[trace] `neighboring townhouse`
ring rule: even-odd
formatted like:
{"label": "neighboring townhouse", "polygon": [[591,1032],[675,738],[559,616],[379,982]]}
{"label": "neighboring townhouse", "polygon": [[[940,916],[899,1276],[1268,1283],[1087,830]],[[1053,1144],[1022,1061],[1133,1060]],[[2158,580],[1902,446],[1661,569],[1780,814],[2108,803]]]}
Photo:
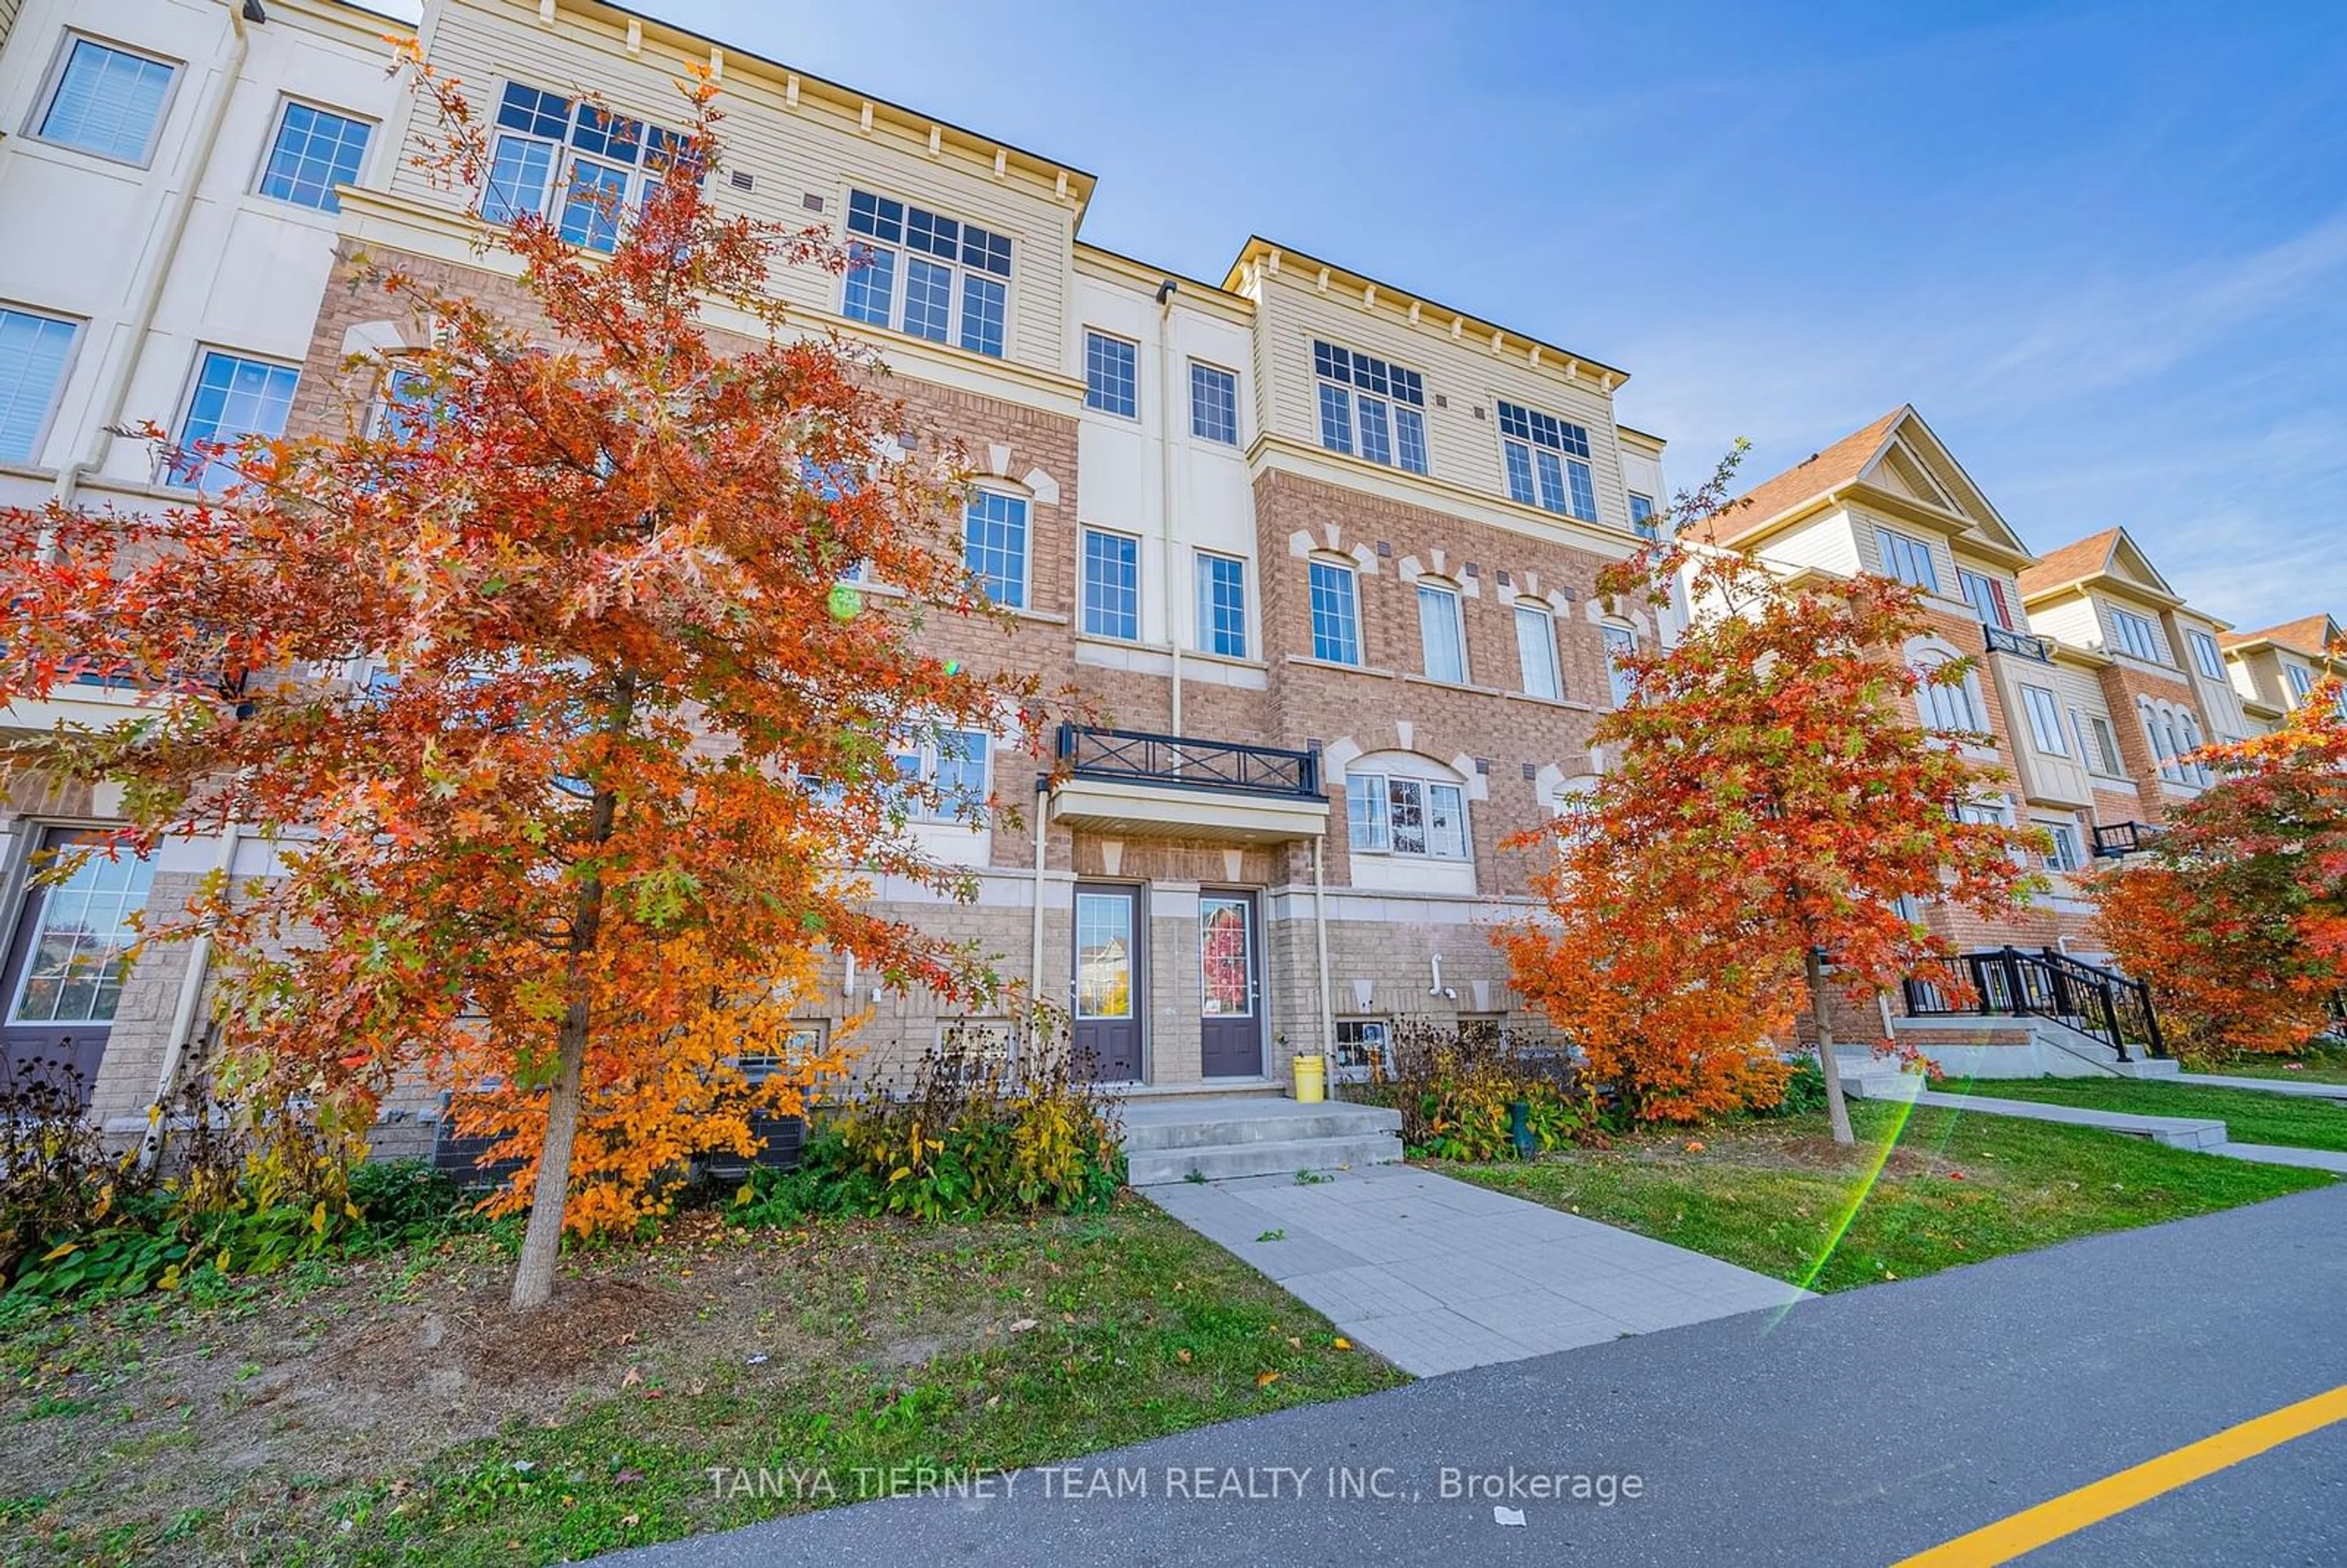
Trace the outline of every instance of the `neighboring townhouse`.
{"label": "neighboring townhouse", "polygon": [[[13,0],[0,6],[0,504],[146,507],[185,500],[220,477],[159,466],[146,443],[109,436],[110,427],[150,420],[180,440],[285,429],[338,248],[338,189],[384,183],[396,149],[382,131],[403,93],[385,75],[384,33],[396,25],[397,0],[364,9],[327,0],[272,0],[263,7],[207,0]],[[174,844],[148,863],[94,863],[59,888],[30,885],[34,856],[108,821],[111,792],[78,782],[15,775],[0,804],[0,927],[7,936],[0,1031],[8,1059],[66,1057],[100,1086],[100,1106],[135,1115],[154,1097],[169,1040],[185,1039],[199,1007],[182,950],[157,951],[128,975],[119,960],[140,907],[176,905],[196,880],[224,862],[219,844]],[[137,694],[93,681],[0,716],[5,730],[46,730],[61,718],[104,724],[132,711]],[[248,845],[236,869],[266,868]]]}
{"label": "neighboring townhouse", "polygon": [[2221,640],[2225,664],[2242,707],[2255,727],[2267,731],[2278,727],[2331,675],[2347,676],[2347,658],[2340,655],[2342,631],[2339,622],[2329,614],[2316,613],[2258,631],[2226,634]]}
{"label": "neighboring townhouse", "polygon": [[[429,329],[325,278],[360,251],[460,292],[512,299],[512,268],[476,249],[482,224],[528,210],[560,214],[589,245],[611,242],[579,186],[637,195],[642,148],[682,117],[675,80],[696,63],[723,82],[728,149],[710,185],[720,206],[781,222],[831,224],[866,262],[846,275],[794,267],[774,280],[793,329],[845,332],[877,345],[918,443],[956,442],[979,470],[964,521],[967,564],[1019,626],[944,630],[969,659],[1012,662],[1081,692],[1099,721],[1046,736],[977,733],[907,753],[899,765],[999,806],[986,825],[917,824],[932,852],[973,872],[975,902],[946,905],[895,882],[877,888],[894,912],[998,953],[1004,971],[1064,1008],[1104,1079],[1180,1091],[1284,1081],[1287,1053],[1335,1046],[1340,1070],[1358,1071],[1400,1013],[1521,1020],[1489,928],[1525,912],[1532,856],[1503,847],[1594,777],[1590,730],[1618,694],[1617,655],[1675,631],[1675,615],[1598,600],[1595,575],[1651,538],[1665,500],[1662,440],[1617,424],[1621,369],[1267,240],[1249,240],[1219,283],[1182,277],[1078,239],[1094,179],[1071,166],[591,0],[435,0],[420,36],[488,121],[494,173],[477,210],[410,163],[433,131],[427,110],[381,85],[382,45],[357,50],[374,97],[306,89],[377,125],[332,215],[266,251],[292,269],[273,289],[231,291],[224,304],[265,312],[269,330],[190,318],[183,342],[228,343],[285,373],[258,394],[298,431],[378,396],[391,364]],[[121,982],[97,1064],[97,1115],[135,1118],[200,1024],[200,980],[184,948],[156,947]],[[956,1030],[1011,1041],[1008,1019],[960,1020],[837,964],[803,1010],[810,1036],[856,1024],[868,1063],[898,1067]],[[66,22],[33,0],[0,67],[0,87],[23,104]],[[121,917],[208,866],[173,863],[88,893]],[[19,805],[17,886],[24,844],[105,815],[87,794],[77,804]],[[227,26],[219,6],[125,0],[117,36],[144,50],[140,14]],[[171,272],[175,298],[241,251],[227,234]],[[19,894],[10,917],[41,947],[39,900]],[[118,446],[116,485],[147,487]],[[169,406],[159,383],[132,409]],[[36,190],[10,210],[65,200]],[[82,398],[56,418],[80,432]],[[230,181],[216,204],[251,204]]]}

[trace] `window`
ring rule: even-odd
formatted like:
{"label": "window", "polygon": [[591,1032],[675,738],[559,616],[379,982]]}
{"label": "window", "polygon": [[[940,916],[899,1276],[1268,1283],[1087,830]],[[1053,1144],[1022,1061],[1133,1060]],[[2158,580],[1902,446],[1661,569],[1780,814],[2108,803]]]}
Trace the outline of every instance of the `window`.
{"label": "window", "polygon": [[[1226,657],[1245,659],[1247,655],[1245,564],[1241,559],[1202,551],[1196,555],[1199,644],[1203,651]],[[1317,614],[1316,599],[1316,642]]]}
{"label": "window", "polygon": [[1512,500],[1594,522],[1598,517],[1590,461],[1591,450],[1585,428],[1505,401],[1498,401],[1497,409],[1509,489]]}
{"label": "window", "polygon": [[2068,822],[2039,820],[2034,825],[2049,835],[2053,846],[2045,859],[2048,869],[2060,873],[2075,873],[2083,869],[2087,862],[2082,851],[2080,835],[2075,825]]}
{"label": "window", "polygon": [[2098,716],[2087,718],[2074,709],[2071,713],[2073,728],[2079,736],[2082,753],[2090,771],[2103,776],[2117,778],[2126,776],[2113,730],[2107,719]]}
{"label": "window", "polygon": [[1576,845],[1600,831],[1600,820],[1597,814],[1599,780],[1595,775],[1583,775],[1566,781],[1554,791],[1551,803],[1553,813],[1559,820],[1565,836]]}
{"label": "window", "polygon": [[149,162],[179,67],[163,60],[73,36],[35,135],[39,138],[142,168]]}
{"label": "window", "polygon": [[1389,1046],[1389,1024],[1386,1020],[1342,1019],[1336,1020],[1335,1069],[1340,1078],[1365,1078],[1378,1071],[1390,1069]]}
{"label": "window", "polygon": [[2113,606],[2109,610],[2114,632],[2121,650],[2137,658],[2164,665],[2171,663],[2165,644],[2165,639],[2150,620],[2137,613]]}
{"label": "window", "polygon": [[1082,592],[1082,629],[1085,634],[1132,641],[1138,641],[1138,540],[1131,536],[1089,528],[1083,529]]}
{"label": "window", "polygon": [[1660,528],[1655,520],[1655,505],[1653,497],[1635,492],[1630,492],[1627,497],[1633,530],[1641,538],[1653,542],[1660,539]]}
{"label": "window", "polygon": [[1553,701],[1563,696],[1558,665],[1557,646],[1553,618],[1544,607],[1521,603],[1515,607],[1515,626],[1525,694]]}
{"label": "window", "polygon": [[2066,757],[2070,754],[2061,719],[2059,705],[2051,691],[2036,685],[2024,684],[2022,690],[2035,745],[2041,753]]}
{"label": "window", "polygon": [[[957,341],[963,349],[997,357],[1003,356],[1007,313],[1007,282],[1011,272],[1011,241],[1006,236],[889,198],[852,190],[848,211],[850,263],[841,307],[847,317],[939,343]],[[958,340],[948,330],[958,321]]]}
{"label": "window", "polygon": [[2222,655],[2214,637],[2206,631],[2195,629],[2188,631],[2188,639],[2196,665],[2202,675],[2212,681],[2224,682],[2227,678]]}
{"label": "window", "polygon": [[329,212],[339,211],[336,186],[355,182],[373,128],[367,123],[289,99],[284,105],[260,184],[261,195]]}
{"label": "window", "polygon": [[2004,583],[2000,579],[1959,568],[1958,574],[1963,594],[1983,623],[2008,630],[2014,630]]}
{"label": "window", "polygon": [[1936,566],[1929,548],[1923,541],[1889,528],[1877,528],[1884,573],[1900,581],[1935,593],[1941,591]]}
{"label": "window", "polygon": [[1422,582],[1416,587],[1424,672],[1430,679],[1453,684],[1466,683],[1466,666],[1459,593],[1450,589]]}
{"label": "window", "polygon": [[1429,472],[1423,414],[1424,395],[1420,374],[1359,353],[1316,341],[1314,347],[1323,447],[1423,475]]}
{"label": "window", "polygon": [[1086,407],[1128,418],[1137,417],[1137,346],[1131,342],[1088,330],[1085,334]]}
{"label": "window", "polygon": [[2291,706],[2294,708],[2304,703],[2311,692],[2313,682],[2311,672],[2302,666],[2291,664],[2283,666],[2291,697]]}
{"label": "window", "polygon": [[1467,859],[1464,796],[1460,785],[1373,774],[1348,774],[1347,793],[1349,845],[1355,851],[1455,860]]}
{"label": "window", "polygon": [[1357,606],[1355,572],[1349,568],[1325,561],[1310,561],[1308,577],[1313,658],[1348,665],[1359,665],[1362,657]]}
{"label": "window", "polygon": [[982,732],[948,730],[919,742],[900,736],[891,753],[897,777],[907,784],[926,786],[935,792],[935,798],[923,798],[907,789],[899,798],[910,820],[931,822],[969,822],[973,814],[981,813],[989,797],[987,776],[989,738]]}
{"label": "window", "polygon": [[1968,680],[1936,682],[1928,679],[1942,672],[1951,661],[1947,654],[1931,653],[1924,655],[1916,666],[1919,676],[1926,678],[1917,688],[1917,699],[1926,729],[1945,733],[1975,733],[1984,728],[1974,707]]}
{"label": "window", "polygon": [[491,222],[510,222],[525,215],[551,215],[564,239],[585,248],[608,253],[616,249],[623,210],[641,202],[679,160],[685,138],[674,132],[517,81],[505,87],[495,123],[489,172],[482,198],[481,216]]}
{"label": "window", "polygon": [[1236,380],[1233,373],[1194,362],[1191,364],[1191,422],[1194,437],[1215,443],[1235,446],[1238,440]]}
{"label": "window", "polygon": [[201,359],[195,387],[178,437],[179,450],[166,469],[165,481],[215,494],[237,479],[234,450],[209,453],[195,450],[200,443],[230,447],[247,435],[272,438],[283,435],[298,378],[298,368],[210,350]]}
{"label": "window", "polygon": [[18,992],[8,1013],[9,1021],[21,1024],[103,1023],[114,1018],[137,935],[132,927],[136,914],[145,907],[153,869],[150,860],[127,855],[113,857],[96,852],[81,862],[66,879],[42,890],[38,929],[34,933]]}
{"label": "window", "polygon": [[965,518],[965,567],[985,595],[997,605],[1023,609],[1027,603],[1028,507],[1023,499],[999,492],[980,490],[971,499]]}
{"label": "window", "polygon": [[52,410],[56,405],[77,329],[70,321],[8,308],[0,308],[0,463],[31,463],[36,461]]}
{"label": "window", "polygon": [[1609,683],[1613,704],[1616,708],[1626,706],[1635,687],[1633,673],[1621,661],[1623,657],[1637,651],[1637,638],[1629,628],[1608,625],[1601,629],[1607,659]]}

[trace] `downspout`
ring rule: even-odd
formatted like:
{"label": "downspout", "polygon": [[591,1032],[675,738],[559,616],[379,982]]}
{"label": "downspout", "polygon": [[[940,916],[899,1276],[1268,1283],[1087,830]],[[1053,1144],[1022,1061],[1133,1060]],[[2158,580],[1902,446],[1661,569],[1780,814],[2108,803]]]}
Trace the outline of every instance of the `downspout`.
{"label": "downspout", "polygon": [[1033,871],[1030,963],[1030,1005],[1040,1005],[1043,996],[1044,890],[1047,842],[1046,836],[1050,794],[1047,776],[1038,778],[1034,826],[1035,844]]}
{"label": "downspout", "polygon": [[1174,279],[1163,280],[1155,295],[1159,308],[1158,339],[1161,425],[1159,453],[1163,592],[1166,637],[1171,661],[1171,696],[1170,733],[1178,738],[1184,735],[1183,647],[1178,630],[1174,517],[1174,435],[1176,401],[1172,368],[1171,314],[1173,298],[1178,286]]}
{"label": "downspout", "polygon": [[1326,1070],[1333,1070],[1334,1037],[1325,900],[1324,853],[1325,835],[1316,835],[1313,840],[1314,912],[1322,1054],[1328,1059]]}
{"label": "downspout", "polygon": [[[209,929],[199,933],[190,942],[187,969],[183,976],[166,1040],[164,1056],[147,1115],[148,1127],[140,1144],[138,1163],[142,1169],[149,1167],[161,1152],[169,1105],[186,1050],[208,970],[212,941]],[[241,824],[231,820],[221,828],[214,874],[223,879],[232,874],[235,853],[241,837]]]}

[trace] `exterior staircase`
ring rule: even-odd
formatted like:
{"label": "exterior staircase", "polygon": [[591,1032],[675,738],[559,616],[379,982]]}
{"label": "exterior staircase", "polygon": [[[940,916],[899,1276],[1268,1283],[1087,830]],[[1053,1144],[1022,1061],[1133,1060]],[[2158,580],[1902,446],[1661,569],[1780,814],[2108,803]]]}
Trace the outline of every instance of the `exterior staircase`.
{"label": "exterior staircase", "polygon": [[1402,1159],[1399,1112],[1337,1102],[1307,1103],[1279,1097],[1170,1097],[1132,1098],[1122,1108],[1129,1185],[1141,1187],[1188,1181],[1314,1173],[1398,1163]]}

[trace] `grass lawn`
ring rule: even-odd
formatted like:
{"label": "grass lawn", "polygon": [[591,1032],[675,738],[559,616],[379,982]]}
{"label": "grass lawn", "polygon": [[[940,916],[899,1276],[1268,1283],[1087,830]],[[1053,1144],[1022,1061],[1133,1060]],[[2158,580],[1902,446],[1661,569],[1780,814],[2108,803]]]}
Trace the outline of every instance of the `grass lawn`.
{"label": "grass lawn", "polygon": [[2328,1184],[2328,1174],[2212,1157],[2094,1131],[1879,1102],[1851,1104],[1860,1147],[1837,1149],[1820,1114],[1637,1135],[1608,1150],[1563,1153],[1529,1164],[1440,1165],[1448,1173],[1699,1251],[1824,1292],[1911,1276],[2083,1235],[2202,1214]]}
{"label": "grass lawn", "polygon": [[1983,1096],[2019,1099],[2130,1113],[2222,1119],[2234,1141],[2347,1152],[2347,1102],[2266,1093],[2258,1091],[2141,1080],[2066,1079],[1974,1080],[1963,1086],[1965,1091]]}
{"label": "grass lawn", "polygon": [[[485,1236],[252,1286],[207,1303],[160,1296],[79,1312],[43,1312],[0,1301],[0,1424],[12,1451],[0,1494],[0,1562],[540,1564],[858,1498],[857,1468],[914,1463],[1003,1468],[1067,1458],[1214,1421],[1381,1389],[1408,1380],[1371,1353],[1339,1347],[1328,1323],[1218,1248],[1129,1195],[1106,1215],[918,1227],[878,1221],[818,1222],[794,1230],[741,1233],[686,1215],[660,1245],[591,1254],[568,1271],[552,1314],[517,1321],[502,1308],[510,1259]],[[826,1469],[836,1493],[799,1496],[784,1470]],[[710,1468],[774,1472],[760,1498],[755,1478],[712,1482]]]}
{"label": "grass lawn", "polygon": [[2229,1076],[2270,1077],[2290,1080],[2347,1083],[2347,1045],[2315,1043],[2292,1055],[2261,1055],[2202,1065],[2185,1064],[2185,1073],[2201,1072]]}

